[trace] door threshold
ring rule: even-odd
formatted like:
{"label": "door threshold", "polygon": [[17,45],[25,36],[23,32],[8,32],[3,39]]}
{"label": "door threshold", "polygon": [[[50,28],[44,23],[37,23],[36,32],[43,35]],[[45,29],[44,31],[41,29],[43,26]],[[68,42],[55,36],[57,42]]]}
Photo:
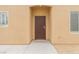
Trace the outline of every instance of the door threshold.
{"label": "door threshold", "polygon": [[48,41],[43,39],[44,40],[38,40],[40,39],[36,40],[38,39],[34,40],[35,41],[42,41],[40,42],[44,41]]}
{"label": "door threshold", "polygon": [[45,39],[34,39],[37,40],[47,40]]}

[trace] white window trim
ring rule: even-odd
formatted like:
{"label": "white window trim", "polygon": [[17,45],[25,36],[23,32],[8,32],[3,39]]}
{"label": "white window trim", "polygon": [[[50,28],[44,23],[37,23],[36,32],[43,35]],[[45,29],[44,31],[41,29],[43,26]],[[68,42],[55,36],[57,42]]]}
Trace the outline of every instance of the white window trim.
{"label": "white window trim", "polygon": [[[3,28],[8,27],[8,23],[7,25],[0,25],[0,28]],[[7,20],[9,20],[8,15],[9,17],[8,11],[0,11],[1,12],[6,12],[7,14]]]}
{"label": "white window trim", "polygon": [[[74,11],[70,11],[69,14],[69,32],[73,34],[79,34],[79,31],[71,31],[71,12],[76,12]],[[79,12],[78,10],[77,12]]]}

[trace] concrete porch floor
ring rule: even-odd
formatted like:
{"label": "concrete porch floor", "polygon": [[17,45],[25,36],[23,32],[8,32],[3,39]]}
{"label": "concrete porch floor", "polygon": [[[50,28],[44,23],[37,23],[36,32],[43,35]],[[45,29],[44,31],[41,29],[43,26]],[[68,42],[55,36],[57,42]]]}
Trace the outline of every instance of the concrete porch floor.
{"label": "concrete porch floor", "polygon": [[56,48],[55,50],[54,46],[51,45],[48,41],[44,40],[34,40],[36,41],[31,41],[33,42],[29,45],[0,45],[0,52],[1,54],[14,53],[18,53],[16,54],[20,53],[31,54],[37,54],[35,53],[40,54],[48,54],[57,53]]}

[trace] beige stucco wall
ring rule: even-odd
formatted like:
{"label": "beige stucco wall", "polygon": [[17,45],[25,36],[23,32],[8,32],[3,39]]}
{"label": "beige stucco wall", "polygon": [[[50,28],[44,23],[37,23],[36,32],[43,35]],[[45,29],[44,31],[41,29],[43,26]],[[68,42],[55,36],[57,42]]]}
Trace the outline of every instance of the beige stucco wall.
{"label": "beige stucco wall", "polygon": [[[79,35],[78,37],[79,34],[77,33],[78,34],[70,32],[69,29],[69,22],[70,18],[69,20],[70,12],[73,11],[79,11],[79,6],[53,6],[52,10],[54,10],[50,13],[52,13],[52,29],[53,33],[52,31],[52,37],[54,38],[53,42],[56,44],[57,43],[61,44],[60,43],[64,44],[62,43],[67,44],[65,43],[69,44],[67,43],[71,44],[69,43],[75,43],[73,44],[78,43],[79,43]],[[74,39],[75,37],[75,41]]]}
{"label": "beige stucco wall", "polygon": [[51,8],[51,40],[54,45],[59,52],[62,53],[60,52],[65,53],[63,52],[68,53],[75,53],[75,52],[79,53],[79,49],[78,51],[79,47],[78,49],[79,39],[79,33],[70,32],[69,29],[69,22],[70,18],[69,20],[70,12],[73,11],[79,11],[79,6],[53,6],[53,8]]}
{"label": "beige stucco wall", "polygon": [[0,11],[8,11],[8,20],[9,24],[8,22],[8,27],[2,28],[4,27],[0,27],[0,44],[25,44],[29,43],[32,38],[31,35],[31,20],[30,22],[31,14],[30,16],[31,12],[30,14],[30,8],[27,6],[28,7],[24,6],[14,6],[16,5],[12,6],[11,5],[9,6],[0,6]]}

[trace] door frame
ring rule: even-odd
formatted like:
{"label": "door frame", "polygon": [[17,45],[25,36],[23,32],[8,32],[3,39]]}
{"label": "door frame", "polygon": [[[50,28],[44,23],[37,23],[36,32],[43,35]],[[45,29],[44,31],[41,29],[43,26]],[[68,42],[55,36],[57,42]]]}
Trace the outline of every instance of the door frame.
{"label": "door frame", "polygon": [[[48,16],[43,15],[45,18],[45,38],[42,40],[46,40],[46,17]],[[36,38],[36,34],[34,32],[35,36],[35,40],[39,40],[37,39]],[[36,20],[35,17],[40,15],[36,15],[35,14],[34,19],[35,20]],[[35,25],[37,23],[34,21]],[[37,31],[35,30],[34,30],[35,32]],[[36,26],[34,28],[37,26],[33,25]]]}

